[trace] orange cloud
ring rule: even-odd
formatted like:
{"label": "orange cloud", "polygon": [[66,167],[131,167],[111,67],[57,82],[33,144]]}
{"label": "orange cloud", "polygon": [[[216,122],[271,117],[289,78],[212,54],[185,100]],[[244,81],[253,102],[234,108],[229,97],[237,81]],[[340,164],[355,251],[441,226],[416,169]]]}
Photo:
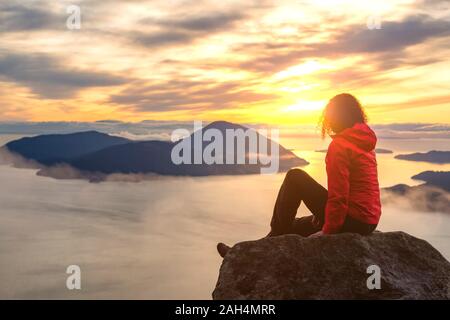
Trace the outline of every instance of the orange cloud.
{"label": "orange cloud", "polygon": [[[220,119],[233,121],[283,123],[315,123],[321,107],[334,94],[345,91],[355,93],[378,121],[421,121],[421,112],[427,113],[427,121],[442,122],[442,114],[433,114],[433,110],[441,112],[450,106],[445,71],[449,68],[450,12],[440,1],[382,1],[372,4],[343,1],[225,1],[125,1],[111,0],[82,2],[82,30],[72,31],[65,28],[66,11],[63,2],[44,0],[35,2],[10,1],[0,6],[0,97],[3,102],[0,120],[75,120],[92,121],[106,118],[136,121],[148,118],[162,120]],[[381,19],[381,29],[369,30],[366,19],[375,14]],[[411,116],[418,119],[404,119],[401,110],[416,108]]]}

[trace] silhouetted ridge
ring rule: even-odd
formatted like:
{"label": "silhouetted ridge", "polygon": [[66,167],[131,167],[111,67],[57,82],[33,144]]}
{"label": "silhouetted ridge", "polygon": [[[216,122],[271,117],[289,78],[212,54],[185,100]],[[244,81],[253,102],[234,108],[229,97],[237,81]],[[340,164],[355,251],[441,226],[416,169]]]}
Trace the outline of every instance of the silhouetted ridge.
{"label": "silhouetted ridge", "polygon": [[203,130],[212,129],[212,128],[220,130],[222,132],[226,130],[227,129],[234,129],[232,130],[240,129],[244,129],[244,130],[248,129],[248,128],[241,125],[225,121],[215,121],[213,122],[212,122],[203,128]]}
{"label": "silhouetted ridge", "polygon": [[425,181],[427,185],[430,185],[439,187],[444,189],[448,191],[450,191],[450,172],[448,171],[425,171],[413,176],[412,179],[417,180]]}
{"label": "silhouetted ridge", "polygon": [[170,157],[173,143],[165,141],[143,141],[141,142],[135,142],[109,147],[73,160],[69,162],[73,167],[85,171],[98,172],[106,174],[117,173],[133,174],[144,173],[169,174],[176,174],[177,169],[172,162]]}
{"label": "silhouetted ridge", "polygon": [[9,151],[16,153],[28,159],[34,160],[45,165],[51,165],[62,162],[66,162],[74,158],[112,146],[130,142],[130,140],[124,138],[112,136],[95,131],[82,132],[67,134],[58,134],[42,135],[34,137],[26,137],[15,141],[9,142],[6,146]]}

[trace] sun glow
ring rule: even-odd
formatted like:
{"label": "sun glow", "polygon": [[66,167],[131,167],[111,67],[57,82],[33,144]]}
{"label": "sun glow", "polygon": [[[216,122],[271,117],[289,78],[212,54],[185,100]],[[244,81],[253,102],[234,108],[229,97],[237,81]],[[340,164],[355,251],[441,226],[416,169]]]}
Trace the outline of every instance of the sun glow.
{"label": "sun glow", "polygon": [[311,74],[320,70],[333,69],[330,65],[323,64],[315,60],[310,60],[301,64],[290,67],[284,70],[277,73],[273,76],[274,80],[282,80],[288,78],[296,77]]}
{"label": "sun glow", "polygon": [[323,100],[317,101],[312,101],[298,100],[295,104],[282,108],[282,112],[292,113],[311,112],[317,112],[323,109],[327,101]]}

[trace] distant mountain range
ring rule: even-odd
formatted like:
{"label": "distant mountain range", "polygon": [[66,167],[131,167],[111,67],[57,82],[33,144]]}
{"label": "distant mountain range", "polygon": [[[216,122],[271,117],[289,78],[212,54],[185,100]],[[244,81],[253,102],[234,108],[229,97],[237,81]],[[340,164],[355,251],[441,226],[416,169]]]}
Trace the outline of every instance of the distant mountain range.
{"label": "distant mountain range", "polygon": [[433,150],[425,153],[416,153],[408,154],[396,155],[395,158],[397,159],[413,161],[430,162],[428,163],[445,164],[450,163],[450,151],[437,151]]}
{"label": "distant mountain range", "polygon": [[[8,143],[5,147],[11,152],[17,154],[29,160],[33,160],[45,166],[68,165],[80,171],[106,175],[115,173],[128,174],[144,174],[151,173],[165,175],[175,175],[198,176],[249,174],[260,173],[261,168],[269,166],[260,163],[254,164],[209,164],[174,164],[171,157],[172,148],[178,143],[167,141],[133,141],[123,138],[112,136],[95,131],[89,131],[71,134],[45,135],[29,138],[24,138]],[[279,171],[286,171],[290,168],[307,165],[307,161],[298,157],[292,152],[279,145]],[[216,121],[201,130],[215,129],[224,135],[224,145],[226,145],[226,129],[234,129],[253,130],[257,137],[262,138],[257,131],[239,125],[223,121]],[[245,155],[247,160],[249,156],[249,149],[246,144]],[[193,135],[191,135],[191,147],[194,151]],[[203,149],[210,142],[202,142]],[[271,140],[267,139],[269,145]],[[226,157],[225,152],[222,157]]]}
{"label": "distant mountain range", "polygon": [[[394,152],[391,150],[379,148],[376,148],[375,151],[378,154],[391,154]],[[325,153],[327,153],[327,149],[323,149],[319,150],[316,150],[316,152]]]}

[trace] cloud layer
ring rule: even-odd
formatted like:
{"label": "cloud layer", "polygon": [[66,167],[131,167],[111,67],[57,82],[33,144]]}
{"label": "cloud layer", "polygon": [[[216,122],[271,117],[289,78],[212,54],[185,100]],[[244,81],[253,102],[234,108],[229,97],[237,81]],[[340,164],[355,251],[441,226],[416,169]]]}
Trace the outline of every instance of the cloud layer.
{"label": "cloud layer", "polygon": [[11,53],[0,55],[0,76],[7,80],[28,87],[34,93],[44,98],[55,99],[69,98],[80,89],[87,88],[118,85],[126,82],[125,78],[119,76],[106,73],[69,68],[56,58],[46,55],[18,54]]}
{"label": "cloud layer", "polygon": [[[179,129],[186,129],[192,132],[194,123],[191,121],[155,121],[147,120],[139,122],[126,122],[114,120],[104,120],[93,122],[0,122],[0,134],[14,134],[31,135],[46,134],[69,133],[94,130],[110,134],[122,136],[134,140],[169,140],[173,131]],[[398,124],[375,124],[371,126],[376,132],[379,139],[450,139],[450,125],[446,124],[408,123]],[[295,126],[288,126],[278,125],[273,128],[280,129],[280,138],[304,138],[319,137],[319,133],[316,126],[311,125]],[[248,123],[246,126],[258,129],[268,127],[262,124]],[[209,124],[204,121],[203,126]]]}
{"label": "cloud layer", "polygon": [[[336,2],[319,3],[311,1],[229,1],[225,2],[180,0],[166,1],[125,1],[109,0],[103,1],[81,0],[74,3],[80,6],[82,15],[82,30],[67,30],[66,25],[68,1],[16,1],[0,4],[0,94],[3,102],[0,120],[52,120],[116,118],[134,120],[145,118],[186,120],[193,117],[213,120],[218,118],[244,122],[253,121],[279,123],[297,121],[309,123],[318,115],[318,105],[341,91],[353,92],[363,101],[377,122],[382,122],[382,115],[389,113],[388,122],[409,122],[419,120],[417,109],[409,119],[402,119],[404,109],[432,107],[435,114],[450,104],[444,83],[446,76],[443,71],[449,67],[450,9],[446,1],[390,1],[378,6]],[[367,28],[367,20],[374,16],[381,21],[381,29]],[[439,121],[437,116],[428,115],[423,121]]]}

